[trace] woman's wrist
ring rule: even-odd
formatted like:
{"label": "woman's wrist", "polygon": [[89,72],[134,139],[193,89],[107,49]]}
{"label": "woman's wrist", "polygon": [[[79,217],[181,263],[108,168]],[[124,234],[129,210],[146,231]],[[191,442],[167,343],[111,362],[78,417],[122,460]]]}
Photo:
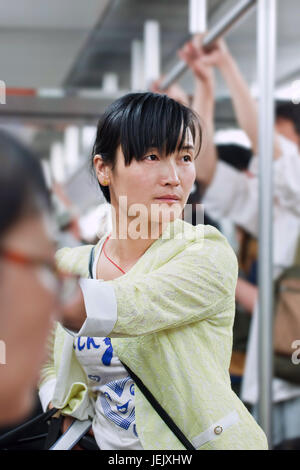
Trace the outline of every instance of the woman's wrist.
{"label": "woman's wrist", "polygon": [[205,99],[214,101],[215,93],[214,79],[210,79],[204,80],[202,79],[196,75],[195,76],[195,94],[196,94],[198,90],[204,95]]}
{"label": "woman's wrist", "polygon": [[230,74],[235,67],[235,62],[232,56],[229,52],[224,52],[222,55],[222,57],[217,65],[221,73],[224,75]]}

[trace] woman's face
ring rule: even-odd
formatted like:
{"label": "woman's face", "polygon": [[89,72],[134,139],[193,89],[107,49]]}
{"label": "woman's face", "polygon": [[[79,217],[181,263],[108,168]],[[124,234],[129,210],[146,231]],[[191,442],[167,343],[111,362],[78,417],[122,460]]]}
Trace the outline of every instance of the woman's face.
{"label": "woman's face", "polygon": [[[45,347],[57,308],[57,293],[51,290],[45,281],[45,272],[40,265],[19,264],[6,259],[0,256],[0,296],[1,300],[0,331],[1,350],[0,363],[0,424],[7,424],[24,418],[30,411],[42,364],[45,360]],[[25,218],[8,231],[1,243],[1,250],[22,253],[33,260],[38,259],[54,264],[54,245],[51,240],[45,219],[40,216]]]}
{"label": "woman's face", "polygon": [[[125,166],[123,153],[121,147],[118,147],[115,167],[113,171],[107,168],[110,193],[112,206],[115,208],[120,220],[120,216],[124,215],[137,222],[132,226],[136,228],[138,220],[148,228],[150,222],[154,226],[163,222],[167,223],[180,216],[188,198],[191,188],[195,180],[194,145],[191,133],[188,130],[183,148],[166,157],[160,154],[156,148],[150,149],[140,161],[133,160],[129,166]],[[126,202],[122,202],[122,197],[126,196]]]}

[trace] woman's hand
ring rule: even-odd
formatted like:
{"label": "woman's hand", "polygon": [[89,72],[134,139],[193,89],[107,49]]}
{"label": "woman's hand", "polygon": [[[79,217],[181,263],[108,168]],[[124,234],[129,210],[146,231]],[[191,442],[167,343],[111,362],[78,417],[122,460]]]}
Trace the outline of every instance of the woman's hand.
{"label": "woman's hand", "polygon": [[206,91],[210,96],[214,96],[214,73],[213,68],[211,64],[207,63],[206,56],[202,48],[201,43],[201,39],[197,38],[192,41],[187,42],[178,52],[179,57],[185,62],[192,71],[196,79]]}
{"label": "woman's hand", "polygon": [[[61,429],[62,433],[65,433],[74,421],[74,418],[73,418],[69,416],[64,416],[62,423],[62,427]],[[84,450],[80,445],[76,444],[71,450]]]}
{"label": "woman's hand", "polygon": [[65,433],[74,421],[74,418],[73,418],[69,416],[64,416],[62,422],[62,427],[61,429],[62,433]]}
{"label": "woman's hand", "polygon": [[61,321],[62,325],[71,330],[76,332],[80,330],[83,324],[86,319],[86,313],[83,295],[81,289],[79,288],[76,293],[76,296],[73,301],[61,307]]}
{"label": "woman's hand", "polygon": [[[62,426],[62,431],[63,433],[67,431],[67,430],[71,425],[74,421],[74,418],[73,418],[69,416],[65,416],[63,419]],[[78,444],[77,444],[71,449],[74,450],[85,450]],[[87,434],[93,437],[94,437],[94,434],[91,427]]]}
{"label": "woman's hand", "polygon": [[165,90],[161,90],[160,86],[164,78],[164,76],[159,79],[153,82],[151,86],[151,91],[155,93],[163,93],[165,94],[176,101],[188,107],[189,105],[189,98],[187,94],[179,84],[175,83],[171,85]]}
{"label": "woman's hand", "polygon": [[225,39],[218,39],[220,40],[216,41],[208,51],[206,51],[202,49],[203,53],[203,63],[207,65],[208,66],[215,66],[221,69],[222,67],[226,65],[229,60],[231,59],[231,55],[224,40]]}

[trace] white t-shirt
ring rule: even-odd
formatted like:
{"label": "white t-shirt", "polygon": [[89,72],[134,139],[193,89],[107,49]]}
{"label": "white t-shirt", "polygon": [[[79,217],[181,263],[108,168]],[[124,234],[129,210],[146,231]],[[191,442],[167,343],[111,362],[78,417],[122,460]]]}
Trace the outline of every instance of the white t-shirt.
{"label": "white t-shirt", "polygon": [[[300,234],[300,157],[296,145],[280,135],[280,142],[282,150],[282,156],[273,163],[274,177],[274,206],[273,229],[273,244],[274,280],[278,277],[283,270],[293,264],[295,252]],[[204,197],[203,202],[206,212],[215,219],[226,217],[257,237],[258,233],[258,207],[259,198],[258,175],[258,157],[253,157],[249,167],[249,173],[241,172],[219,160],[214,178]],[[258,399],[258,312],[257,305],[254,310],[248,342],[246,363],[243,380],[241,396],[243,400],[249,403],[256,403]],[[276,402],[300,395],[300,387],[275,377],[273,381],[273,400]]]}
{"label": "white t-shirt", "polygon": [[[137,434],[135,419],[135,407],[134,390],[135,384],[118,358],[114,353],[110,338],[106,337],[90,337],[80,336],[74,338],[74,342],[73,346],[75,350],[77,359],[86,373],[90,390],[97,393],[95,405],[95,415],[93,421],[92,427],[95,437],[97,443],[102,450],[143,450]],[[93,271],[93,278],[96,279],[96,269],[98,260],[102,249],[102,244],[94,260]]]}

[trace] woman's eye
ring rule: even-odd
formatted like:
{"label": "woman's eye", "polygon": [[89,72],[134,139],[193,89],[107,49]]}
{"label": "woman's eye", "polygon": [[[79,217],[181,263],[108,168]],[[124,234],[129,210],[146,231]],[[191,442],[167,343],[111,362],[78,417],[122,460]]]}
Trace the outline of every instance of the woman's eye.
{"label": "woman's eye", "polygon": [[158,158],[157,155],[153,154],[149,155],[148,155],[144,157],[144,159],[149,161],[153,161]]}
{"label": "woman's eye", "polygon": [[192,159],[190,155],[185,155],[183,158],[185,162],[192,161]]}

